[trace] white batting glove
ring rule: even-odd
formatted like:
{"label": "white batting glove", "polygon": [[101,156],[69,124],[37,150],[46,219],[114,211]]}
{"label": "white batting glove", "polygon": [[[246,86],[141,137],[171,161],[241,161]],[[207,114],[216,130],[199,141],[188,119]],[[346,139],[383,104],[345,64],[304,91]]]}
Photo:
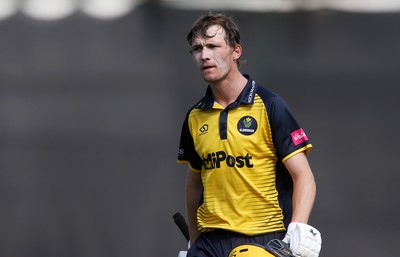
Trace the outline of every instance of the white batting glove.
{"label": "white batting glove", "polygon": [[321,249],[322,241],[320,232],[315,228],[307,224],[295,222],[291,222],[288,227],[287,232],[283,240],[286,243],[288,243],[293,254],[297,256],[304,257],[318,257]]}
{"label": "white batting glove", "polygon": [[178,255],[178,257],[186,257],[187,255],[187,251],[180,251]]}
{"label": "white batting glove", "polygon": [[[186,257],[187,255],[187,251],[180,251],[178,255],[178,257]],[[190,249],[191,245],[189,240],[188,245],[188,249]]]}

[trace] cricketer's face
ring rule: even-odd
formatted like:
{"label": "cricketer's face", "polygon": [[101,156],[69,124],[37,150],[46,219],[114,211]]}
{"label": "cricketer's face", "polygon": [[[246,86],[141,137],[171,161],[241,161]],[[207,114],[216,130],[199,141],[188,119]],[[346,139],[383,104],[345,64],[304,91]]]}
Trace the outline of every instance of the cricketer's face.
{"label": "cricketer's face", "polygon": [[191,50],[198,69],[199,69],[202,76],[205,81],[212,84],[217,83],[228,76],[232,69],[237,68],[237,60],[240,56],[241,52],[239,53],[234,48],[227,44],[225,37],[225,32],[223,28],[217,25],[213,25],[208,28],[206,33],[207,37],[196,37],[193,42]]}

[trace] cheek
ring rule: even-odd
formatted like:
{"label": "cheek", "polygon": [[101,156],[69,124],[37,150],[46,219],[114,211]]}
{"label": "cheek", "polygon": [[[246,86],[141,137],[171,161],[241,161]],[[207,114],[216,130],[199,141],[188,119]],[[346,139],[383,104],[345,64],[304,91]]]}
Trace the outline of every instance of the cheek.
{"label": "cheek", "polygon": [[218,60],[219,60],[219,64],[221,68],[225,70],[229,68],[230,66],[230,60],[226,58],[225,58],[222,56],[220,56]]}
{"label": "cheek", "polygon": [[193,60],[198,68],[199,67],[201,66],[201,62],[200,57],[199,55],[193,55]]}

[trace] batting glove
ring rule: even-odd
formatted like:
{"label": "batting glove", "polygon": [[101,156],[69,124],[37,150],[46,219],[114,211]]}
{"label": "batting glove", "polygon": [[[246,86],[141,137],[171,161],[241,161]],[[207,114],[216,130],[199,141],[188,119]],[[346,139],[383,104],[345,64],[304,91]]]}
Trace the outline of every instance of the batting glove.
{"label": "batting glove", "polygon": [[293,254],[297,256],[304,257],[318,257],[320,252],[321,248],[322,241],[320,232],[315,228],[307,224],[295,222],[291,222],[288,227],[287,232],[283,240],[286,243],[290,245],[290,248]]}
{"label": "batting glove", "polygon": [[[186,257],[187,255],[187,251],[180,251],[178,255],[178,257]],[[188,249],[190,249],[191,245],[189,240],[188,245]]]}
{"label": "batting glove", "polygon": [[187,251],[180,251],[178,255],[178,257],[186,257],[187,255]]}

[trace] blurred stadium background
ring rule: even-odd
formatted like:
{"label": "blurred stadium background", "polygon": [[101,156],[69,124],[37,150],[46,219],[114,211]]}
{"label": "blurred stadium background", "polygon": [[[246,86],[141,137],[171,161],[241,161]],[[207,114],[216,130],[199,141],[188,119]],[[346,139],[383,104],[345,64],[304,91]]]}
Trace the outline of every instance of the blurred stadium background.
{"label": "blurred stadium background", "polygon": [[192,62],[185,38],[188,30],[195,19],[209,9],[225,11],[236,18],[242,32],[244,55],[247,62],[241,70],[285,97],[315,145],[309,157],[318,182],[318,197],[310,223],[323,233],[322,257],[349,256],[377,257],[397,255],[400,208],[398,197],[399,175],[397,165],[400,126],[398,112],[400,108],[398,88],[400,79],[400,1],[396,0],[234,0],[214,1],[176,0],[0,0],[0,257],[83,257],[174,256],[187,245],[173,221],[172,216],[177,210],[185,214],[184,195],[185,167],[176,164],[176,153],[182,121],[188,108],[203,95],[205,87]]}

